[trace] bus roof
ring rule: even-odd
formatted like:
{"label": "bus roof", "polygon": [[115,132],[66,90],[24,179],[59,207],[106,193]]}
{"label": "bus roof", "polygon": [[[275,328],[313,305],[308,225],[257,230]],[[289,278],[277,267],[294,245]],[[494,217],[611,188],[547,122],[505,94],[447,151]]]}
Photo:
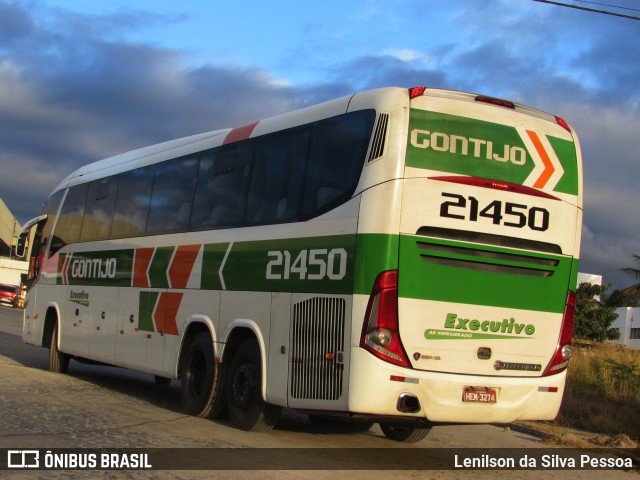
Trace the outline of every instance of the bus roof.
{"label": "bus roof", "polygon": [[235,128],[222,129],[172,140],[130,151],[88,164],[77,169],[60,182],[53,192],[57,191],[72,185],[86,182],[141,167],[220,146],[224,144],[255,137],[345,113],[353,95],[337,99],[264,119],[254,123]]}
{"label": "bus roof", "polygon": [[[412,89],[397,87],[387,87],[362,92],[264,119],[241,127],[217,130],[176,139],[129,151],[85,165],[74,171],[56,186],[54,192],[75,184],[83,183],[130,170],[217,147],[231,142],[260,136],[284,129],[339,115],[348,111],[350,106],[358,105],[356,109],[368,104],[375,97],[380,98],[384,96],[397,99],[399,92],[403,92],[409,104],[409,92],[413,95],[471,101],[477,100],[478,95],[470,93],[421,87]],[[558,118],[536,109],[509,101],[517,112],[555,122]],[[355,100],[361,97],[361,102]]]}

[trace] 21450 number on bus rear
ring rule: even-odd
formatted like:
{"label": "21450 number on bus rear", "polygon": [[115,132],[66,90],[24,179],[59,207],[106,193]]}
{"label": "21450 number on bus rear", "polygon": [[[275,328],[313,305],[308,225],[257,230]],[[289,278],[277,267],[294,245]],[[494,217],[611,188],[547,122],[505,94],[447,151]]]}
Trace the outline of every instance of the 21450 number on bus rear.
{"label": "21450 number on bus rear", "polygon": [[476,222],[488,219],[495,225],[502,225],[517,228],[527,227],[535,231],[546,231],[549,227],[550,215],[548,210],[538,207],[530,207],[526,205],[509,202],[503,202],[499,200],[494,200],[483,206],[479,200],[472,196],[466,197],[462,195],[442,192],[442,196],[453,200],[443,202],[440,207],[440,217],[451,218]]}

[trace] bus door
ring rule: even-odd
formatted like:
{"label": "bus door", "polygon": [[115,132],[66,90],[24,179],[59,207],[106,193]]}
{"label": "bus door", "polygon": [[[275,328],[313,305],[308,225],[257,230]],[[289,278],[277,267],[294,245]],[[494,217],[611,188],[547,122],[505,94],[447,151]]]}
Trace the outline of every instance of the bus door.
{"label": "bus door", "polygon": [[[41,265],[39,257],[42,243],[42,231],[48,217],[47,215],[42,215],[31,220],[25,224],[19,236],[16,252],[17,256],[28,261],[29,266],[26,281],[23,282],[28,291],[25,306],[25,309],[30,301],[32,310],[36,303],[36,290],[30,290],[39,275]],[[35,343],[36,330],[34,325],[35,317],[31,314],[25,314],[23,326],[23,338],[26,343]]]}

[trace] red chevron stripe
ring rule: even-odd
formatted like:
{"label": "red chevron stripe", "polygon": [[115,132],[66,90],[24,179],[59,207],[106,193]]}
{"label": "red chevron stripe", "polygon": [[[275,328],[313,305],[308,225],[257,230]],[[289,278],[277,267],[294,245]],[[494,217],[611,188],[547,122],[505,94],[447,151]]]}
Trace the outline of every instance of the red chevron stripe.
{"label": "red chevron stripe", "polygon": [[140,248],[135,251],[134,265],[132,282],[132,286],[137,287],[146,288],[150,288],[147,272],[151,262],[155,249],[153,248]]}
{"label": "red chevron stripe", "polygon": [[168,270],[168,275],[171,288],[177,288],[182,289],[186,288],[189,279],[198,254],[200,249],[200,245],[184,245],[178,247]]}
{"label": "red chevron stripe", "polygon": [[239,141],[248,139],[255,128],[259,122],[255,122],[250,124],[232,129],[227,135],[223,143],[224,145],[231,143]]}
{"label": "red chevron stripe", "polygon": [[157,332],[169,335],[178,335],[178,331],[176,318],[183,297],[183,293],[169,292],[162,292],[159,297],[154,314],[154,320],[156,332]]}

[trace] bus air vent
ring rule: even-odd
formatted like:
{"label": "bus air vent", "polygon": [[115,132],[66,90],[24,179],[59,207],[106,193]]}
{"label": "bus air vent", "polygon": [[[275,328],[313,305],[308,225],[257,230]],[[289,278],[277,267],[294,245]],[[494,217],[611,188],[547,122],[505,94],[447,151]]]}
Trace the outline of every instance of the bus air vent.
{"label": "bus air vent", "polygon": [[375,129],[367,162],[367,164],[383,156],[385,149],[387,132],[389,120],[389,113],[379,113],[377,119]]}
{"label": "bus air vent", "polygon": [[436,242],[418,241],[416,245],[420,251],[420,257],[425,261],[436,264],[453,267],[505,274],[549,277],[554,275],[555,269],[558,265],[558,260],[536,256],[522,255],[515,253],[499,252],[478,248],[469,248],[457,246],[440,244]]}
{"label": "bus air vent", "polygon": [[562,254],[562,250],[559,245],[550,243],[500,235],[491,234],[462,230],[434,227],[420,227],[416,233],[417,235],[456,241],[479,243],[488,245],[511,248],[529,250],[553,254]]}
{"label": "bus air vent", "polygon": [[338,298],[317,297],[294,304],[291,355],[291,379],[290,388],[292,399],[337,400],[342,396],[344,372],[344,339],[346,303],[344,299]]}

